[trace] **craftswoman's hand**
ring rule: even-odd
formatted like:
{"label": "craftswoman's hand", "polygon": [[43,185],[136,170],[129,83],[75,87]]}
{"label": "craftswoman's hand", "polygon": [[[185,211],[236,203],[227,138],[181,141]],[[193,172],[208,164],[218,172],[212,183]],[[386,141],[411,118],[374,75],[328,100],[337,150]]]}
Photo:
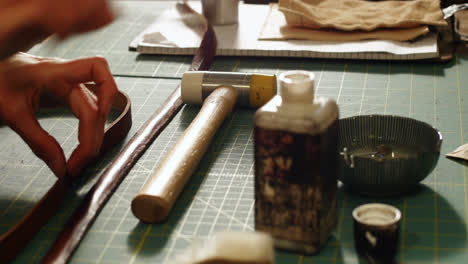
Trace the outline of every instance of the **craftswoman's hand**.
{"label": "craftswoman's hand", "polygon": [[17,52],[26,50],[49,35],[56,33],[59,37],[64,38],[70,34],[90,31],[101,27],[113,21],[114,16],[109,6],[108,0],[2,0],[0,3],[0,61]]}
{"label": "craftswoman's hand", "polygon": [[[23,138],[37,156],[43,160],[58,177],[62,177],[68,172],[72,176],[76,176],[90,160],[98,154],[103,139],[105,123],[110,110],[112,101],[117,92],[117,87],[104,58],[97,57],[68,61],[36,57],[23,53],[19,53],[0,63],[0,118]],[[63,151],[58,142],[41,127],[35,115],[35,111],[39,104],[40,98],[45,94],[52,96],[69,106],[74,115],[79,119],[78,137],[79,145],[75,148],[67,163]],[[83,83],[94,82],[99,90],[95,96]]]}

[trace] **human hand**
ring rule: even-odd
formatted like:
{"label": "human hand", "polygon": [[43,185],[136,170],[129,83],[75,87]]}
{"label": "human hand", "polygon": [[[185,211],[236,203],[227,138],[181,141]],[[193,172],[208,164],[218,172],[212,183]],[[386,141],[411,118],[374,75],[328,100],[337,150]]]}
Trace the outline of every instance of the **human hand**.
{"label": "human hand", "polygon": [[[67,61],[56,59],[41,58],[22,53],[19,53],[0,63],[0,118],[22,137],[36,155],[46,163],[56,176],[63,177],[67,172],[73,177],[79,174],[85,165],[91,161],[99,152],[103,140],[105,123],[110,110],[112,101],[117,92],[117,87],[104,58],[96,57]],[[79,143],[72,153],[67,163],[62,149],[57,141],[41,127],[35,115],[35,111],[39,105],[40,99],[43,94],[49,95],[68,105],[75,116],[79,119],[78,136]],[[93,82],[99,88],[96,95],[86,88],[84,83]]]}
{"label": "human hand", "polygon": [[25,1],[11,0],[1,0],[0,5],[0,60],[5,58],[19,51],[23,51],[28,49],[38,42],[50,35],[56,33],[60,38],[64,38],[72,34],[90,31],[101,27],[113,21],[114,17],[107,0],[29,0]]}

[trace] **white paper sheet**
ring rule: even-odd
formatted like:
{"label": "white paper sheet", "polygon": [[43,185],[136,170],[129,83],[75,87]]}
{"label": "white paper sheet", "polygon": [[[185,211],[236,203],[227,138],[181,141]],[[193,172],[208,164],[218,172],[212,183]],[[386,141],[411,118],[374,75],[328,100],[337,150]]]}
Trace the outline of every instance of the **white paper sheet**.
{"label": "white paper sheet", "polygon": [[[429,58],[438,57],[437,36],[432,35],[415,42],[403,42],[379,40],[344,42],[332,42],[301,40],[278,41],[274,40],[257,40],[269,10],[269,5],[239,4],[239,23],[235,25],[221,26],[214,26],[218,42],[217,55],[256,56],[279,56],[302,57],[337,58],[376,59],[388,59],[405,60]],[[200,18],[196,16],[188,17],[182,17],[174,7],[167,10],[149,27],[132,42],[131,46],[141,53],[168,54],[194,54],[201,41],[202,34]],[[195,10],[200,10],[200,6],[190,2]]]}

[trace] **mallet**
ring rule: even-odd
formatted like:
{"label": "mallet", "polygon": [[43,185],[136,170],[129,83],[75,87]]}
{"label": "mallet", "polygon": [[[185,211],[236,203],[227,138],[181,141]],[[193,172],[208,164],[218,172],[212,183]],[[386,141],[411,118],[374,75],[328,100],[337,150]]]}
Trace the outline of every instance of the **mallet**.
{"label": "mallet", "polygon": [[172,208],[178,196],[197,167],[217,130],[224,120],[231,112],[235,104],[242,106],[259,107],[272,98],[276,93],[276,76],[270,75],[239,73],[209,72],[188,72],[183,75],[181,86],[182,99],[185,103],[198,104],[203,104],[198,114],[173,147],[164,158],[133,200],[131,206],[133,214],[142,221],[149,223],[157,223],[165,220]]}

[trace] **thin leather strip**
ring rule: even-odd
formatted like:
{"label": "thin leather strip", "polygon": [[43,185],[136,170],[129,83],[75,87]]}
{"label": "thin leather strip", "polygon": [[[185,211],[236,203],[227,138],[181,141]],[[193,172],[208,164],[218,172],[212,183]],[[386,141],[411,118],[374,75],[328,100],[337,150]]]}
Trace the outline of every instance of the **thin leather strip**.
{"label": "thin leather strip", "polygon": [[[49,190],[23,217],[18,223],[0,237],[0,263],[6,263],[12,260],[27,244],[36,234],[56,213],[59,209],[71,185],[71,179],[68,177],[61,177]],[[115,96],[112,107],[122,112],[117,119],[116,119],[106,128],[103,141],[101,148],[100,153],[96,159],[100,157],[108,150],[123,139],[127,134],[131,127],[132,121],[131,116],[130,99],[124,92],[120,92]],[[88,85],[89,89],[95,92],[95,86]]]}
{"label": "thin leather strip", "polygon": [[[43,263],[66,263],[73,253],[103,207],[112,194],[140,157],[154,140],[178,112],[183,104],[181,97],[180,84],[170,95],[159,109],[147,120],[103,173],[92,189],[87,194],[79,206],[73,214],[43,260]],[[208,23],[201,43],[192,61],[190,70],[208,70],[214,58],[216,49],[216,40],[214,30]],[[184,0],[184,4],[177,4],[179,12],[195,12]]]}

